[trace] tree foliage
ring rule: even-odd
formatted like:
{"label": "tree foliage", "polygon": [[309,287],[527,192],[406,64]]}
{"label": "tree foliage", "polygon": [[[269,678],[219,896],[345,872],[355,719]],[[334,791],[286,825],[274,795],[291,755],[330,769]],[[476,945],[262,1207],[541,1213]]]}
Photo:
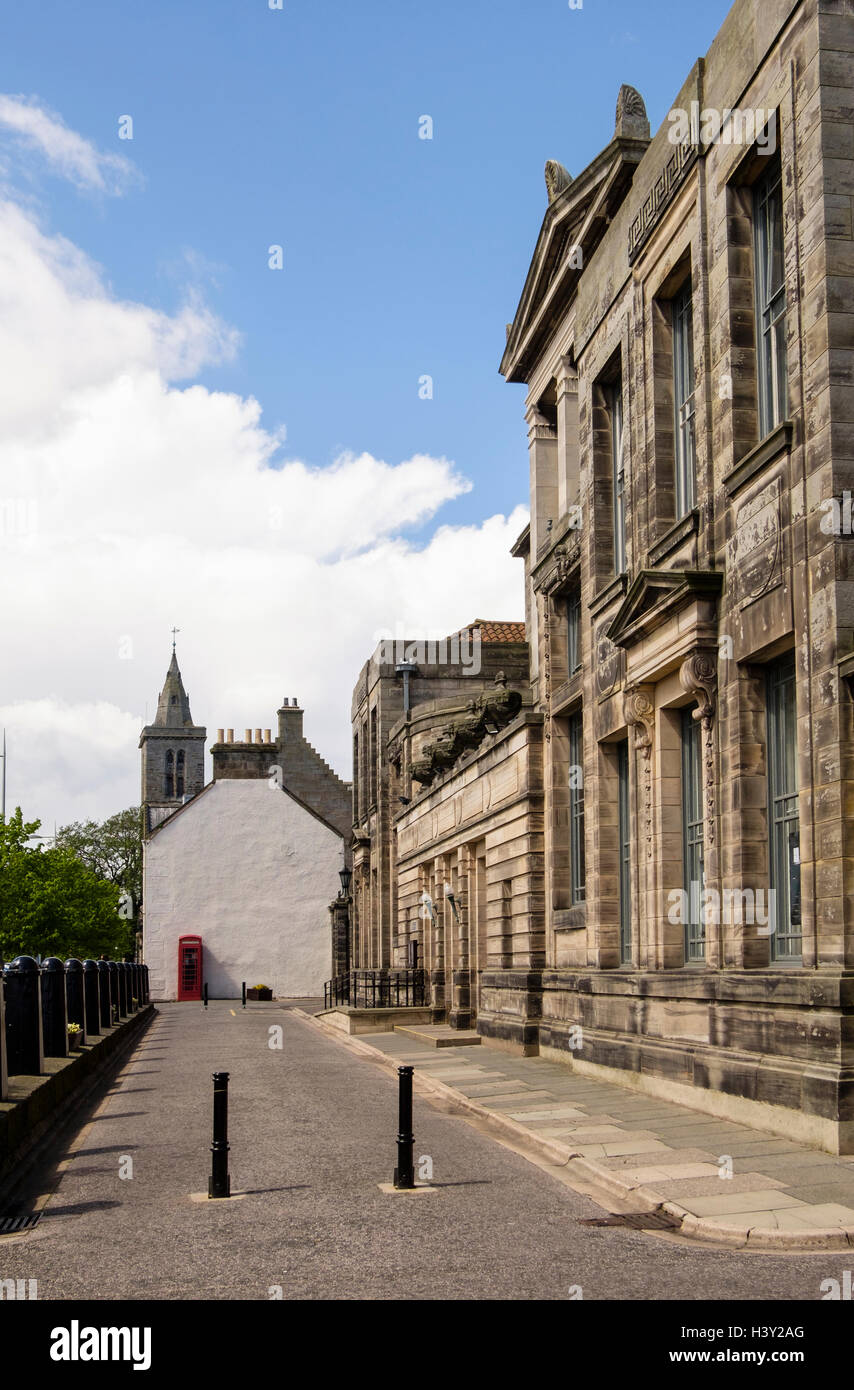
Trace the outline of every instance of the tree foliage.
{"label": "tree foliage", "polygon": [[56,845],[50,848],[28,843],[40,828],[40,821],[24,822],[20,806],[9,820],[0,819],[0,954],[6,961],[20,955],[95,958],[103,954],[118,959],[132,948],[132,925],[119,915],[122,888],[93,871],[68,845]]}
{"label": "tree foliage", "polygon": [[135,916],[138,912],[142,894],[142,849],[140,807],[131,807],[110,817],[100,824],[92,820],[72,823],[60,828],[56,835],[55,846],[69,849],[100,878],[117,885],[131,897]]}

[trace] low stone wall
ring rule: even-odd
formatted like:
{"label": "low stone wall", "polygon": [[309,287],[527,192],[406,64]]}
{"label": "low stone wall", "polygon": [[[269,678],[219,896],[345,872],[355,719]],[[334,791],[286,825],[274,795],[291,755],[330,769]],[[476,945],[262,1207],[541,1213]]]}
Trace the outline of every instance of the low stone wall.
{"label": "low stone wall", "polygon": [[383,1008],[374,1009],[342,1007],[318,1013],[316,1017],[325,1023],[351,1035],[367,1033],[392,1032],[397,1024],[428,1024],[432,1022],[432,1011],[429,1007]]}
{"label": "low stone wall", "polygon": [[606,1080],[842,1154],[854,1154],[854,1068],[850,1064],[850,1033],[854,1019],[854,975],[845,971],[758,970],[576,971],[546,969],[539,971],[489,971],[482,974],[477,1029],[491,1044],[529,1055],[539,1053]]}
{"label": "low stone wall", "polygon": [[49,1133],[68,1118],[73,1110],[92,1092],[105,1073],[138,1039],[157,1011],[149,1004],[127,1019],[96,1038],[93,1042],[67,1057],[47,1057],[44,1062],[45,1074],[37,1076],[12,1075],[8,1083],[8,1098],[0,1103],[0,1190],[12,1185],[21,1163]]}

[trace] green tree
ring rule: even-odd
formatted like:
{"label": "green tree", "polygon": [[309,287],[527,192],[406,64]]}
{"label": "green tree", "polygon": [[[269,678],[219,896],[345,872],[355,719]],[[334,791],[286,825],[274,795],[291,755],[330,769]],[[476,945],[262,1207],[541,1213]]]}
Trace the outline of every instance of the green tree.
{"label": "green tree", "polygon": [[129,909],[124,915],[138,915],[142,894],[142,858],[141,815],[139,807],[131,807],[112,816],[101,823],[92,820],[72,823],[60,828],[55,839],[55,847],[68,849],[100,878],[118,886],[129,898]]}
{"label": "green tree", "polygon": [[19,954],[84,958],[102,955],[120,957],[132,949],[132,926],[119,915],[121,887],[100,877],[66,846],[31,846],[28,841],[40,828],[40,821],[24,822],[20,806],[9,820],[0,819],[0,956],[8,960]]}

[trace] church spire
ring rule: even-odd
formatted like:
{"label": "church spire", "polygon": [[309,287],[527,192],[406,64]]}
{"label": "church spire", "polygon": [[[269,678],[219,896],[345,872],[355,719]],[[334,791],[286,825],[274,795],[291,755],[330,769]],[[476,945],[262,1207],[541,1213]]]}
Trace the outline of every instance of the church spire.
{"label": "church spire", "polygon": [[188,696],[184,688],[175,650],[175,634],[178,630],[173,628],[173,646],[172,655],[164,686],[159,697],[157,710],[154,722],[154,727],[180,728],[193,726],[193,720],[191,715]]}

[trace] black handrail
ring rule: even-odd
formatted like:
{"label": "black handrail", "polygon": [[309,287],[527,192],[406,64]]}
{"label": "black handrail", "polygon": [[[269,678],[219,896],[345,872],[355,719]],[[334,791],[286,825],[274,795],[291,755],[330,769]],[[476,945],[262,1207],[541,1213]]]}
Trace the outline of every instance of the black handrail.
{"label": "black handrail", "polygon": [[324,983],[324,1008],[328,1009],[342,1005],[357,1008],[382,1008],[424,1006],[427,1001],[427,972],[420,968],[386,968],[375,970],[354,970],[334,977]]}

